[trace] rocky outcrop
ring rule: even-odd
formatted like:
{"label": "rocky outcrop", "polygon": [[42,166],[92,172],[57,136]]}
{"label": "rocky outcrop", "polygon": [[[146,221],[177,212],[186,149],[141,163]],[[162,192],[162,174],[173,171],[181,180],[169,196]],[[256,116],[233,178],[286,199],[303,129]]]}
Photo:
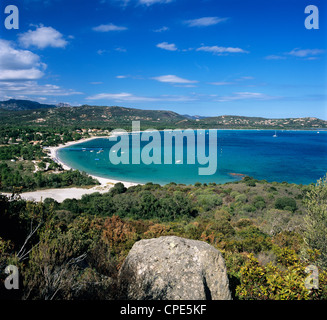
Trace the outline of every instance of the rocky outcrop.
{"label": "rocky outcrop", "polygon": [[130,251],[120,270],[119,280],[124,299],[140,300],[230,300],[231,296],[229,288],[229,284],[224,259],[219,251],[207,243],[200,241],[186,239],[174,236],[163,237],[136,242]]}

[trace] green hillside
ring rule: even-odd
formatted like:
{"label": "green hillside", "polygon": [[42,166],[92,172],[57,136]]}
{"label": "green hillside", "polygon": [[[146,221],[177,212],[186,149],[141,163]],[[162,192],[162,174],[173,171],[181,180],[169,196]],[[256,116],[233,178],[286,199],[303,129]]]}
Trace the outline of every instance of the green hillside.
{"label": "green hillside", "polygon": [[0,105],[0,126],[16,126],[19,121],[20,126],[39,127],[51,127],[94,128],[109,129],[120,128],[131,130],[131,121],[141,121],[141,129],[153,128],[158,129],[179,128],[183,129],[188,128],[202,128],[206,129],[210,128],[235,129],[284,129],[327,129],[327,121],[312,117],[300,118],[292,118],[270,119],[266,118],[224,115],[215,117],[192,117],[176,113],[171,111],[157,110],[145,110],[133,108],[127,108],[115,106],[93,106],[85,105],[78,107],[57,107],[50,105],[42,105],[35,102],[28,102],[24,100],[13,100],[16,102],[11,104],[7,101],[4,108],[2,102]]}

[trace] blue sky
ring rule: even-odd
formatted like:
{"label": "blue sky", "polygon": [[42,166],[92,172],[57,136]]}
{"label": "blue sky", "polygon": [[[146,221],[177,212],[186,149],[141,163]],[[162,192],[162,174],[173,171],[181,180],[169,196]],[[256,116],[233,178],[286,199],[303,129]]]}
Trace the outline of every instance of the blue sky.
{"label": "blue sky", "polygon": [[[116,105],[135,108],[171,110],[183,114],[211,116],[228,115],[260,116],[273,118],[310,116],[327,119],[327,65],[326,2],[322,0],[248,0],[56,0],[4,0],[0,4],[0,101],[12,98],[30,99],[46,103],[66,102],[75,105]],[[19,30],[6,30],[3,23],[6,17],[3,9],[8,5],[16,5],[19,9]],[[310,4],[319,8],[319,29],[307,30],[304,25],[305,7]]]}

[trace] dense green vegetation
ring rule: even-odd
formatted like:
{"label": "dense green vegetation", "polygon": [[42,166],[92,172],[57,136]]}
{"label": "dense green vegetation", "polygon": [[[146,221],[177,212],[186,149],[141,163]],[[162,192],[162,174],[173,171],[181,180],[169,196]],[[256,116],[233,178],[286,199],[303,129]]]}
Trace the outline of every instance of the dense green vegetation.
{"label": "dense green vegetation", "polygon": [[[23,148],[34,148],[40,150],[44,147],[49,146],[56,146],[62,143],[81,139],[83,137],[89,137],[88,132],[82,132],[80,127],[76,126],[73,128],[55,127],[51,128],[36,126],[19,126],[21,125],[12,127],[6,126],[0,127],[0,142],[1,148],[7,146],[11,146],[10,154],[15,157],[19,157],[23,155],[25,150],[20,150]],[[7,152],[1,152],[4,154]],[[9,158],[9,155],[6,157]]]}
{"label": "dense green vegetation", "polygon": [[4,127],[0,128],[0,191],[12,192],[18,189],[21,191],[30,191],[42,188],[58,188],[72,186],[91,186],[99,183],[84,173],[76,171],[63,172],[62,167],[50,159],[44,147],[49,146],[55,146],[59,144],[89,136],[87,132],[83,133],[78,127],[75,131],[65,128],[54,128],[26,127],[18,126],[14,128]]}
{"label": "dense green vegetation", "polygon": [[[77,186],[90,186],[99,184],[99,182],[88,175],[84,172],[80,172],[77,170],[73,170],[56,173],[46,173],[39,171],[32,173],[25,170],[23,164],[16,169],[12,168],[5,162],[0,163],[0,190],[8,192],[15,192],[15,190],[26,191],[48,188],[57,188]],[[39,163],[40,170],[43,170],[45,165],[44,161]],[[49,165],[50,170],[57,166],[56,162]]]}
{"label": "dense green vegetation", "polygon": [[196,119],[191,117],[181,115],[171,111],[153,110],[144,110],[132,108],[127,108],[115,106],[110,107],[104,106],[93,106],[85,105],[78,107],[56,107],[44,108],[44,106],[36,110],[32,104],[31,110],[26,109],[29,102],[25,101],[19,102],[10,105],[16,105],[12,110],[0,109],[0,126],[16,126],[18,117],[20,120],[20,125],[27,126],[33,126],[37,125],[50,128],[57,127],[73,127],[77,124],[85,128],[97,128],[106,129],[119,128],[131,130],[131,121],[140,121],[142,130],[150,128],[160,129],[191,128],[195,129],[200,128],[207,129],[211,128],[252,129],[310,129],[327,128],[327,122],[323,120],[315,118],[308,118],[269,119],[256,117],[234,116],[226,115],[214,117],[200,118]]}
{"label": "dense green vegetation", "polygon": [[0,160],[12,160],[10,159],[17,160],[20,156],[23,160],[27,160],[40,159],[44,154],[41,149],[39,145],[21,144],[14,144],[16,145],[12,145],[0,147]]}
{"label": "dense green vegetation", "polygon": [[[10,263],[19,267],[22,285],[15,298],[32,299],[118,299],[120,294],[116,279],[120,266],[134,243],[140,239],[171,235],[206,241],[220,250],[225,258],[232,292],[235,299],[327,299],[326,242],[316,237],[326,231],[327,217],[326,179],[315,185],[305,186],[283,183],[269,183],[248,178],[244,181],[220,185],[213,184],[177,185],[173,183],[163,186],[151,183],[126,189],[121,183],[116,184],[108,193],[85,195],[81,200],[71,199],[58,203],[52,199],[45,199],[43,203],[33,203],[15,198],[9,199],[0,195],[0,270]],[[304,268],[310,264],[317,266],[319,271],[319,289],[309,289],[304,286],[308,275]],[[2,291],[3,297],[8,297],[8,291]],[[283,209],[276,208],[281,202]],[[1,274],[2,282],[6,275]],[[32,235],[26,242],[27,235]]]}

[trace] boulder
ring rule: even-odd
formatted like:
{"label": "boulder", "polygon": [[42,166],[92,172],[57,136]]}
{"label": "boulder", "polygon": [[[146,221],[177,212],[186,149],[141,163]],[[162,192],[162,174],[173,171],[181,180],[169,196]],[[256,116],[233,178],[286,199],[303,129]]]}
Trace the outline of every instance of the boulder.
{"label": "boulder", "polygon": [[174,236],[164,236],[159,238],[143,240],[136,242],[130,251],[121,268],[119,274],[119,283],[122,294],[122,299],[137,300],[230,300],[231,296],[225,263],[221,253],[216,249],[207,243],[200,241],[186,239]]}

